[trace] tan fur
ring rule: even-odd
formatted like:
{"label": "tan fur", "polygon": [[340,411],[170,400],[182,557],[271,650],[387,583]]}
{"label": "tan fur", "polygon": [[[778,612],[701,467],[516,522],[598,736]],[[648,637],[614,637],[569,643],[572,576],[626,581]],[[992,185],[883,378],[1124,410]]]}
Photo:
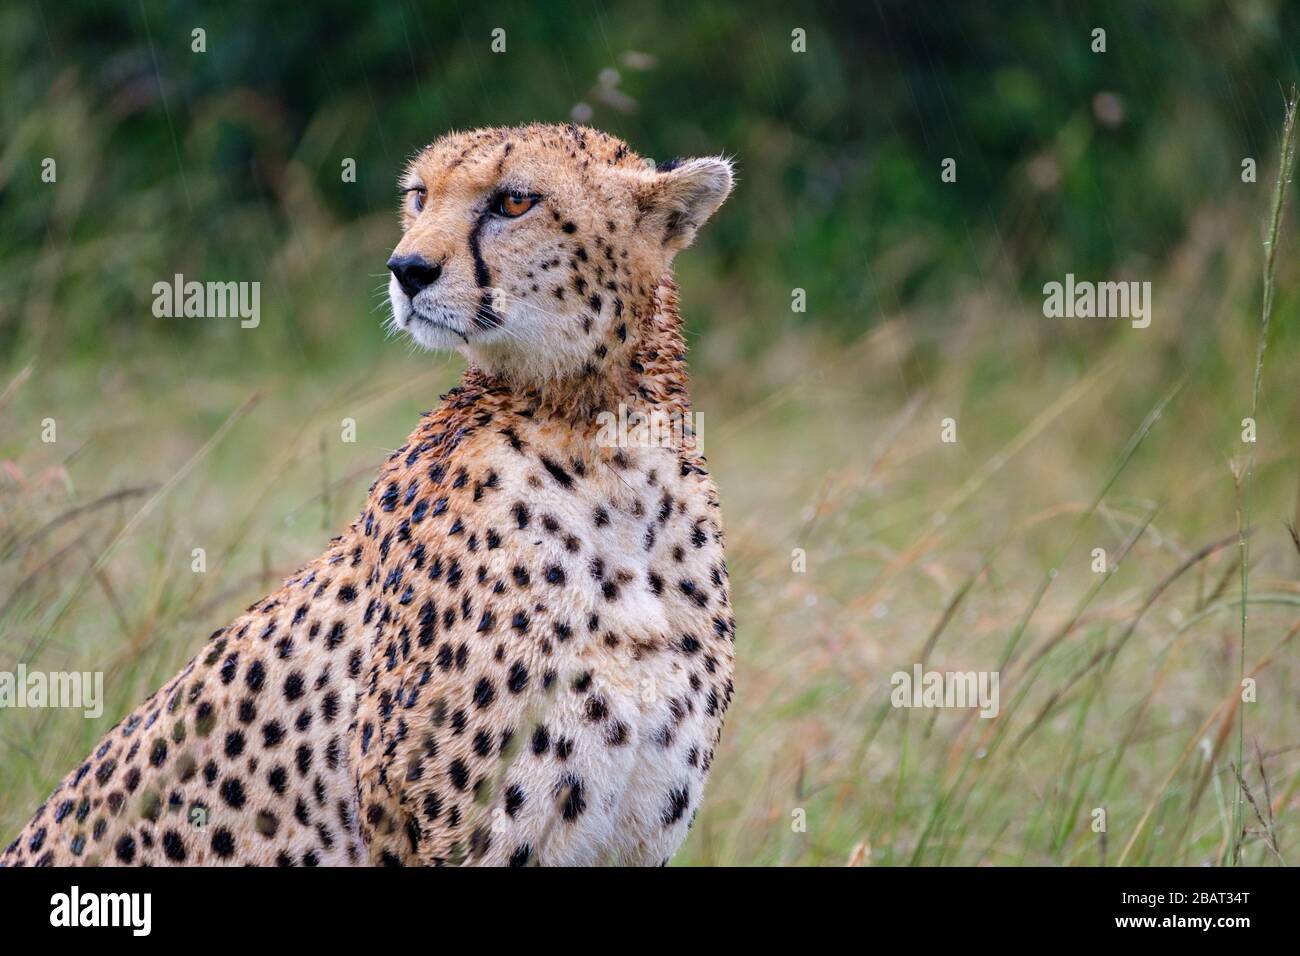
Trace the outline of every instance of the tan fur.
{"label": "tan fur", "polygon": [[[580,127],[534,126],[449,135],[420,153],[402,181],[425,189],[422,213],[403,201],[401,253],[441,262],[442,276],[414,301],[394,289],[394,323],[426,347],[455,347],[471,361],[463,379],[384,464],[358,519],[321,556],[213,637],[183,671],[108,733],[90,757],[61,783],[2,857],[3,864],[166,863],[341,864],[661,864],[676,851],[698,806],[731,694],[734,635],[717,492],[695,445],[611,447],[598,441],[601,412],[690,411],[680,319],[668,266],[731,189],[730,168],[721,160],[690,161],[656,173],[617,139]],[[503,184],[540,193],[538,205],[516,221],[484,218],[485,203]]]}

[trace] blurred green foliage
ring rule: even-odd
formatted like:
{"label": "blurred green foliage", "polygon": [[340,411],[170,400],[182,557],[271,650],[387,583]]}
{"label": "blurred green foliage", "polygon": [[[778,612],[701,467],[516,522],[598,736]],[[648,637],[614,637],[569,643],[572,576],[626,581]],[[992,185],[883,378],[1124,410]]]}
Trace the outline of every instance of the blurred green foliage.
{"label": "blurred green foliage", "polygon": [[[14,598],[0,608],[0,649],[26,658],[39,634],[51,661],[110,663],[109,723],[185,661],[219,616],[263,594],[353,514],[374,469],[459,368],[457,359],[408,358],[380,332],[386,257],[396,237],[396,177],[409,154],[450,128],[577,118],[621,136],[647,157],[726,152],[739,162],[739,190],[678,265],[693,345],[710,452],[727,503],[729,560],[745,642],[737,697],[703,814],[681,860],[722,863],[879,861],[1108,863],[1141,830],[1131,863],[1221,861],[1227,825],[1212,794],[1232,785],[1227,767],[1201,756],[1202,720],[1238,695],[1235,545],[1164,590],[1190,553],[1236,529],[1242,501],[1234,475],[1258,348],[1259,225],[1270,192],[1285,89],[1297,78],[1300,6],[1280,0],[927,4],[913,0],[796,4],[699,0],[261,5],[170,0],[19,0],[0,12],[0,569]],[[1288,360],[1300,337],[1294,228],[1288,222],[1264,381],[1252,588],[1283,599],[1251,619],[1251,661],[1290,628],[1297,568],[1285,517],[1300,525],[1295,469],[1299,409]],[[1007,708],[1036,733],[1000,749],[945,718],[891,720],[882,679],[911,648],[965,668],[1003,659],[1012,633],[1035,665]],[[0,834],[12,833],[105,727],[51,711],[0,740]],[[1065,274],[1155,282],[1153,327],[1051,323],[1041,317],[1041,284]],[[1283,854],[1294,856],[1295,643],[1267,675],[1249,719],[1275,774]],[[262,325],[152,316],[152,286],[178,272],[191,279],[261,281]],[[1186,381],[1082,536],[1072,530],[1153,406]],[[1089,550],[1100,540],[1114,553],[1156,505],[1156,518],[1097,602]],[[1095,686],[1082,679],[1099,648],[1145,614],[1144,595],[1161,593],[1114,673]],[[791,792],[823,819],[806,838],[787,825]],[[1081,809],[1113,810],[1115,837],[1097,842]],[[345,415],[362,423],[361,443],[326,443]],[[192,542],[208,542],[213,573],[194,582]],[[935,443],[933,423],[960,416],[959,444]],[[788,574],[793,544],[812,555],[814,575]],[[953,801],[953,759],[975,768]],[[59,421],[59,445],[37,441],[46,416]],[[1038,707],[1059,703],[1063,720],[1036,721]],[[806,289],[807,313],[791,312],[791,289]],[[939,178],[946,157],[957,160],[956,183]],[[191,52],[193,29],[206,30],[206,53]],[[807,53],[791,50],[792,30],[806,30]],[[1240,179],[1245,157],[1257,161],[1257,182]],[[57,183],[42,182],[44,159],[57,161]],[[1095,28],[1106,29],[1106,53],[1091,52]],[[491,52],[494,29],[506,30],[506,52]]]}
{"label": "blurred green foliage", "polygon": [[[717,279],[697,300],[702,317],[728,311],[750,318],[753,335],[812,322],[841,335],[918,301],[944,302],[954,291],[993,281],[1029,294],[1063,273],[1144,276],[1162,265],[1188,229],[1189,217],[1217,197],[1265,188],[1283,96],[1296,74],[1300,8],[1281,0],[928,5],[894,0],[809,5],[696,1],[280,4],[89,1],[7,4],[0,13],[0,356],[53,351],[91,355],[147,339],[186,342],[205,337],[218,354],[232,332],[150,313],[152,283],[178,272],[207,279],[261,279],[268,334],[258,342],[310,355],[378,340],[375,291],[395,232],[393,183],[404,158],[447,129],[580,117],[655,157],[723,151],[738,158],[740,190],[691,257]],[[1244,187],[1242,157],[1255,157],[1262,187]],[[789,312],[790,288],[808,290],[808,313]],[[43,157],[58,161],[58,186],[40,181]],[[958,180],[940,183],[940,161],[956,158]],[[791,30],[807,30],[807,53],[791,51]],[[191,53],[191,30],[206,30],[206,53]],[[1092,53],[1092,29],[1106,29],[1106,53]],[[507,52],[493,54],[492,30],[506,29]],[[357,182],[340,177],[345,156],[357,160]]]}

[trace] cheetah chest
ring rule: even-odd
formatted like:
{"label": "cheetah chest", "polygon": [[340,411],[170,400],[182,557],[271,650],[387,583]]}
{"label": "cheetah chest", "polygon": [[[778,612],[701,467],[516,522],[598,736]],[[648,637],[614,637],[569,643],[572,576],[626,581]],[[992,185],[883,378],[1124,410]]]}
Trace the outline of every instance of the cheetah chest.
{"label": "cheetah chest", "polygon": [[[422,634],[416,650],[395,651],[373,669],[361,714],[360,796],[366,815],[379,822],[369,837],[383,846],[386,829],[393,856],[489,863],[541,861],[554,864],[663,863],[680,844],[701,795],[731,690],[732,631],[721,530],[711,483],[701,469],[685,468],[668,449],[653,449],[597,469],[543,456],[486,455],[464,484],[474,488],[473,510],[452,499],[437,509],[449,530],[407,536],[439,583],[423,606],[417,599],[391,613],[387,633]],[[394,701],[404,701],[404,712],[395,717]]]}
{"label": "cheetah chest", "polygon": [[[638,464],[571,486],[548,487],[531,480],[535,533],[523,542],[535,566],[551,568],[562,562],[567,587],[540,603],[560,633],[571,633],[557,659],[555,690],[543,707],[540,723],[557,742],[551,752],[554,762],[522,763],[518,788],[529,786],[558,801],[561,826],[548,826],[548,815],[541,811],[530,828],[522,818],[511,844],[541,839],[538,855],[546,862],[579,863],[605,862],[658,863],[669,858],[683,838],[701,793],[720,726],[730,676],[729,615],[721,534],[710,488],[693,473],[684,476],[673,454],[641,455]],[[504,837],[510,838],[509,814],[497,821]]]}

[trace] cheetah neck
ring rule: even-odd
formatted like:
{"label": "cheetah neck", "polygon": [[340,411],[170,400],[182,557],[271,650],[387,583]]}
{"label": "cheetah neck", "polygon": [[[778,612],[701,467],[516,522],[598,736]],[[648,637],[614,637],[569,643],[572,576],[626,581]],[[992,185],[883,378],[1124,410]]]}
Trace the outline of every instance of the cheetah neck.
{"label": "cheetah neck", "polygon": [[595,440],[607,413],[612,416],[656,413],[665,414],[673,421],[680,421],[690,410],[686,350],[676,284],[667,272],[653,289],[625,306],[623,322],[616,318],[609,325],[584,369],[578,374],[522,390],[474,365],[466,370],[463,385],[514,394],[522,400],[521,410],[530,417],[544,418],[590,440]]}

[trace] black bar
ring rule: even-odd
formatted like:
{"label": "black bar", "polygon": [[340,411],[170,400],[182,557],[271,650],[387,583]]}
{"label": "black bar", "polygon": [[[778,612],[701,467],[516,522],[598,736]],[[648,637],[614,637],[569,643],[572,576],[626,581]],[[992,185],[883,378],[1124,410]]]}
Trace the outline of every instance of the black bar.
{"label": "black bar", "polygon": [[[857,934],[865,939],[917,935],[917,942],[1003,940],[1018,929],[1050,928],[1059,942],[1099,937],[1185,940],[1194,936],[1217,941],[1262,931],[1275,934],[1294,926],[1294,882],[1285,869],[1036,869],[974,868],[930,869],[707,870],[671,869],[642,871],[328,870],[176,869],[172,870],[62,869],[0,871],[0,898],[12,938],[49,934],[51,938],[97,935],[125,942],[241,939],[338,942],[340,932],[374,932],[376,944],[429,935],[445,943],[460,936],[492,945],[498,936],[530,928],[562,938],[594,932],[608,922],[704,920],[721,933],[768,927],[809,940],[828,932]],[[88,894],[148,893],[149,936],[136,938],[131,927],[52,927],[56,893],[70,898],[75,885],[83,907]]]}

